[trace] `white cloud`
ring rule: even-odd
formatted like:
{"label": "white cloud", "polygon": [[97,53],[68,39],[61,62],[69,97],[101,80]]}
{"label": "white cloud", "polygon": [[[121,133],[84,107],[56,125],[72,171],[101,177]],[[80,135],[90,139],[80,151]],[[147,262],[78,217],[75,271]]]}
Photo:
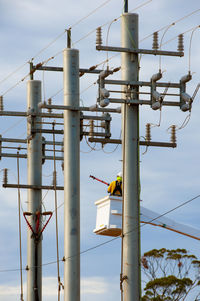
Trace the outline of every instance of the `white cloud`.
{"label": "white cloud", "polygon": [[101,294],[105,294],[108,292],[109,288],[109,286],[106,280],[102,277],[92,277],[88,278],[83,278],[81,284],[82,293],[85,294],[97,294],[97,295]]}
{"label": "white cloud", "polygon": [[[95,299],[101,297],[101,299],[104,294],[108,294],[112,287],[113,289],[113,283],[109,284],[107,279],[103,277],[85,277],[81,278],[81,298],[88,300],[87,298],[93,297]],[[43,300],[47,301],[55,299],[57,295],[57,278],[55,277],[43,277],[43,285],[42,289],[43,293]],[[16,300],[16,296],[20,294],[21,293],[21,289],[20,285],[4,284],[5,285],[0,285],[0,297],[4,298],[4,301],[11,301]],[[26,299],[26,295],[27,291],[26,282],[24,282],[23,285],[23,291],[25,299]],[[61,296],[65,293],[61,290]]]}

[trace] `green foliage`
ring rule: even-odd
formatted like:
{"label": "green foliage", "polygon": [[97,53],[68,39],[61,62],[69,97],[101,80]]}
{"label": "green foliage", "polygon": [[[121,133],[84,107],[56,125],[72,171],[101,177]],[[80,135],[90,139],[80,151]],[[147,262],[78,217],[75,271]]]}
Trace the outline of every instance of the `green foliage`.
{"label": "green foliage", "polygon": [[[144,294],[141,301],[177,301],[185,300],[188,295],[188,299],[191,293],[196,287],[200,286],[200,262],[195,255],[189,254],[187,250],[183,249],[170,250],[163,248],[158,250],[154,249],[144,254],[141,260],[141,264],[146,280],[146,284],[143,288]],[[195,298],[199,295],[198,291]]]}

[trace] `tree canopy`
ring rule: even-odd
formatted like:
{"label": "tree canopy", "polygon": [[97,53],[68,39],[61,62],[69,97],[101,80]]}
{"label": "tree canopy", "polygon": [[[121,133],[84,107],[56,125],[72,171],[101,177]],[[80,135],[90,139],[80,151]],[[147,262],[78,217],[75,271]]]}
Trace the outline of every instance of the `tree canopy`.
{"label": "tree canopy", "polygon": [[148,252],[144,253],[141,259],[141,265],[143,273],[143,293],[142,301],[180,301],[193,300],[195,301],[200,300],[200,262],[195,255],[191,254],[185,249],[168,250],[168,249],[163,248],[158,250],[154,249]]}

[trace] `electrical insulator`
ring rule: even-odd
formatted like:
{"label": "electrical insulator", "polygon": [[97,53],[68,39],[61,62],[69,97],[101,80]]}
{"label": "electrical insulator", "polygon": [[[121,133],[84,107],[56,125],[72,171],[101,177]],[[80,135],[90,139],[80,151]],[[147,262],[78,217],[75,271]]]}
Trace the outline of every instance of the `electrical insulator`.
{"label": "electrical insulator", "polygon": [[57,175],[56,171],[53,171],[53,181],[52,182],[53,186],[56,186],[57,184]]}
{"label": "electrical insulator", "polygon": [[153,35],[153,40],[152,49],[157,50],[159,49],[158,38],[158,32],[154,32]]}
{"label": "electrical insulator", "polygon": [[173,125],[171,127],[171,142],[175,144],[176,142],[176,127],[177,126]]}
{"label": "electrical insulator", "polygon": [[6,167],[4,170],[3,183],[4,185],[8,184],[8,170]]}
{"label": "electrical insulator", "polygon": [[162,95],[158,92],[156,90],[156,82],[162,78],[162,74],[160,69],[159,72],[155,74],[151,77],[151,108],[154,110],[160,109],[162,105],[163,99]]}
{"label": "electrical insulator", "polygon": [[99,103],[101,107],[105,107],[109,105],[110,102],[108,98],[103,98],[105,99],[101,99]]}
{"label": "electrical insulator", "polygon": [[100,88],[100,96],[103,98],[108,98],[110,96],[110,92],[106,89],[104,88]]}
{"label": "electrical insulator", "polygon": [[80,142],[83,138],[83,114],[84,113],[80,112]]}
{"label": "electrical insulator", "polygon": [[62,150],[62,156],[63,160],[61,164],[62,171],[64,171],[64,138],[63,140],[62,147],[61,152]]}
{"label": "electrical insulator", "polygon": [[186,93],[186,83],[190,81],[192,78],[192,74],[191,76],[190,71],[187,75],[183,76],[180,80],[180,109],[184,112],[185,112],[191,109],[192,99],[192,97]]}
{"label": "electrical insulator", "polygon": [[89,124],[90,122],[89,135],[91,137],[93,137],[94,133],[93,135],[94,131],[94,122],[95,121],[91,120],[90,120]]}
{"label": "electrical insulator", "polygon": [[97,46],[101,46],[102,44],[102,34],[101,36],[102,31],[101,27],[98,27],[96,30],[96,44]]}
{"label": "electrical insulator", "polygon": [[42,164],[46,163],[45,162],[45,145],[46,147],[45,137],[42,137]]}
{"label": "electrical insulator", "polygon": [[177,50],[180,52],[183,52],[184,50],[183,38],[183,34],[180,34],[178,37],[178,46]]}
{"label": "electrical insulator", "polygon": [[110,130],[110,123],[112,119],[109,113],[103,113],[105,114],[101,115],[105,117],[105,122],[104,120],[105,124],[104,125],[106,126],[104,127],[105,129],[105,138],[110,138],[111,135]]}
{"label": "electrical insulator", "polygon": [[148,123],[146,125],[146,134],[145,138],[147,142],[151,141],[151,125],[152,124]]}
{"label": "electrical insulator", "polygon": [[3,111],[4,107],[3,109],[3,96],[0,96],[0,111]]}
{"label": "electrical insulator", "polygon": [[2,149],[2,135],[0,135],[0,159],[1,161]]}
{"label": "electrical insulator", "polygon": [[[50,97],[48,100],[48,105],[52,105],[52,99]],[[52,114],[50,113],[52,113],[52,109],[50,108],[48,108],[48,113]]]}

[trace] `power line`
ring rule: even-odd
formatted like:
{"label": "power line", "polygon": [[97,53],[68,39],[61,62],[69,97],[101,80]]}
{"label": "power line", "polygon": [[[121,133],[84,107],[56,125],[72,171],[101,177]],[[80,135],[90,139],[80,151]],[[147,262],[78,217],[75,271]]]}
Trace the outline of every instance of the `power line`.
{"label": "power line", "polygon": [[[0,80],[0,84],[3,82],[31,61],[32,61],[40,54],[58,40],[66,31],[66,30],[59,35],[51,42],[41,50],[33,57],[31,59],[21,66],[14,71],[4,79],[1,82]],[[200,11],[200,9],[197,9],[177,20],[157,30],[157,32],[161,31],[165,29],[170,25],[174,25]],[[27,78],[30,74],[29,72],[28,74],[10,88],[8,89],[2,94],[3,96],[9,92],[17,86]],[[83,20],[84,20],[89,16],[95,12],[100,8],[111,0],[107,1],[98,8],[93,11],[85,17],[84,17],[78,21],[72,26],[70,28],[78,24]],[[96,28],[95,28],[84,36],[78,40],[73,43],[73,46],[89,36],[94,32],[96,31]],[[130,12],[132,12],[144,6],[153,1],[154,0],[149,0],[131,10]],[[57,55],[61,54],[63,50],[62,50],[57,53],[51,57],[49,58],[44,62],[42,64],[46,63],[50,60],[55,58]],[[111,21],[104,23],[104,24],[100,26],[103,27],[111,23],[112,22],[116,21],[122,17],[120,16]],[[152,33],[141,40],[139,41],[142,42],[153,35]],[[110,61],[112,59],[117,56],[119,56],[119,54],[118,54],[106,60],[106,62]],[[165,43],[161,45],[163,45],[167,43],[166,41]],[[173,39],[169,40],[170,41]]]}
{"label": "power line", "polygon": [[101,8],[107,4],[111,1],[113,0],[108,0],[106,1],[99,6],[95,9],[89,13],[89,14],[82,18],[72,25],[71,25],[69,29],[71,29],[79,24],[93,14]]}
{"label": "power line", "polygon": [[[96,31],[96,28],[94,29],[93,30],[89,32],[78,40],[73,43],[73,45],[77,44],[78,43],[89,36],[94,32]],[[115,18],[112,20],[105,23],[100,26],[97,27],[105,27],[105,26],[110,24],[111,23],[120,19],[121,18],[121,14],[119,17]],[[149,0],[140,5],[130,11],[131,12],[132,12],[144,6],[153,1],[154,0]]]}
{"label": "power line", "polygon": [[[200,197],[200,194],[199,194],[194,197],[173,208],[169,210],[155,218],[150,220],[146,223],[138,227],[140,227],[141,228],[164,216],[165,216],[174,211],[186,205],[191,202]],[[93,250],[110,243],[120,238],[122,236],[117,236],[107,241],[96,245],[92,247],[86,249],[82,251],[78,254],[75,254],[69,257],[64,259],[60,259],[59,261],[67,260],[74,257],[78,255],[81,255]],[[0,273],[7,272],[15,272],[21,270],[17,268],[15,269],[2,269],[1,268]],[[45,266],[57,263],[57,260],[42,264],[41,266]],[[123,234],[126,235],[136,230],[136,228],[126,233]],[[64,203],[57,207],[60,208]],[[21,269],[24,271],[27,269]],[[30,269],[34,268],[36,267],[33,267]],[[39,265],[38,267],[40,267]]]}
{"label": "power line", "polygon": [[[60,34],[52,41],[48,44],[32,57],[32,58],[16,69],[3,79],[0,82],[0,84],[7,80],[7,79],[20,70],[27,64],[34,60],[40,54],[49,47],[56,42],[59,38],[65,34],[67,30],[66,30]],[[112,0],[108,0],[90,13],[86,16],[82,18],[70,27],[71,28],[77,25],[94,13],[99,9],[106,4]],[[187,18],[200,11],[200,9],[197,9],[177,20],[169,24],[176,24]],[[4,92],[3,95],[7,94],[8,92],[17,86],[26,79],[29,75],[29,72],[28,74],[13,86]],[[74,45],[86,38],[91,34],[96,31],[96,27],[95,29],[91,31],[83,37],[75,42]],[[154,0],[149,0],[137,7],[131,10],[131,12],[140,8],[153,1]],[[167,25],[156,31],[158,32],[163,30],[167,28],[169,25]],[[142,42],[153,35],[151,34],[139,41]],[[110,21],[102,25],[101,27],[103,27],[111,23],[110,22]],[[121,15],[117,18],[112,20],[112,22],[117,20],[121,18]],[[62,51],[54,55],[53,58],[62,52]],[[114,56],[109,59],[110,61]],[[167,43],[166,41],[163,45]],[[173,39],[169,40],[170,41]]]}
{"label": "power line", "polygon": [[[196,9],[198,10],[195,10],[188,14],[184,16],[179,19],[178,19],[167,25],[166,25],[163,27],[155,31],[158,32],[159,32],[166,29],[169,25],[174,25],[184,20],[189,17],[198,12],[200,12],[200,9]],[[142,42],[153,35],[154,34],[151,34],[147,36],[141,40],[139,41]]]}
{"label": "power line", "polygon": [[[29,63],[31,62],[43,52],[56,42],[59,39],[67,32],[67,30],[66,28],[63,32],[58,35],[49,43],[43,48],[37,52],[34,56],[23,64],[18,67],[4,78],[5,79],[0,80],[0,84],[7,80],[9,78],[20,70]],[[89,13],[89,14],[82,18],[77,21],[77,22],[70,26],[70,28],[72,28],[79,24],[84,20],[86,19],[97,11],[102,7],[106,5],[107,3],[111,1],[112,0],[108,0],[106,1],[98,7]]]}

